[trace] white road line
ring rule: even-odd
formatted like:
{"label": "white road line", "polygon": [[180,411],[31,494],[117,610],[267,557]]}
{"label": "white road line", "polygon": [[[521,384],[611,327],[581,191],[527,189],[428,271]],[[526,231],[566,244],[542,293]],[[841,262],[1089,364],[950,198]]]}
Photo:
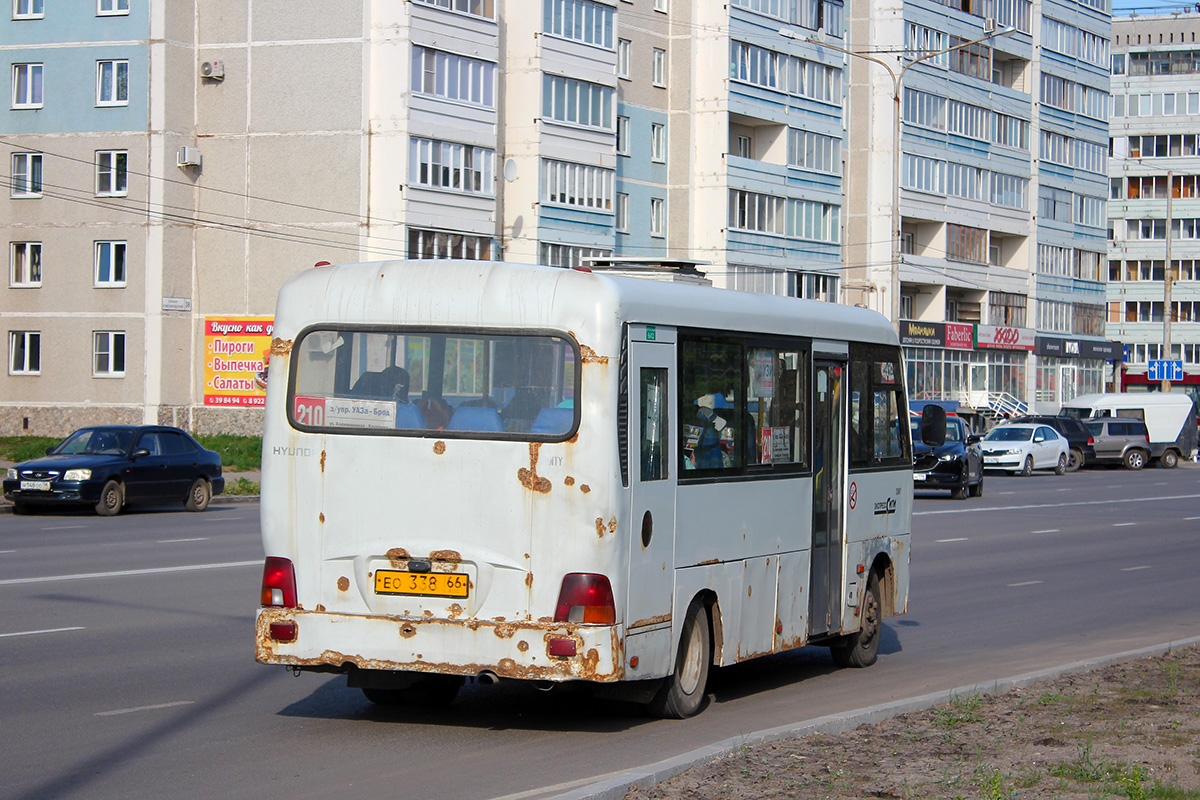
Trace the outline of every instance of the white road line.
{"label": "white road line", "polygon": [[1048,529],[1044,530],[1035,530],[1030,533],[1037,534],[1046,534],[1060,532],[1059,529]]}
{"label": "white road line", "polygon": [[1121,523],[1114,523],[1112,527],[1121,527],[1134,526],[1139,523],[1133,522],[1123,522]]}
{"label": "white road line", "polygon": [[264,563],[260,560],[249,561],[194,565],[94,573],[0,580],[0,586],[89,579],[171,573],[239,567],[260,566]]}
{"label": "white road line", "polygon": [[1136,566],[1134,567],[1121,568],[1121,571],[1135,571],[1149,569],[1152,567],[1148,566]]}
{"label": "white road line", "polygon": [[15,550],[0,550],[0,554],[12,554],[18,552]]}
{"label": "white road line", "polygon": [[998,492],[994,494],[1003,495],[1012,495],[1017,493],[1013,491],[1007,491],[1005,492]]}
{"label": "white road line", "polygon": [[[1195,521],[1200,520],[1200,517],[1187,517],[1189,518],[1184,518],[1183,521]],[[1,552],[16,552],[14,551],[0,551]]]}
{"label": "white road line", "polygon": [[[1046,508],[1065,508],[1075,506],[1090,506],[1102,504],[1110,504],[1154,502],[1177,500],[1200,499],[1200,493],[1183,495],[1152,497],[1143,497],[1112,499],[1058,503],[1028,504],[1030,505],[1003,507],[971,507],[959,509],[950,509],[912,512],[914,516],[971,513],[978,513],[992,511],[999,511],[1010,512],[1020,510],[1030,510]],[[1015,494],[1014,491],[1007,494]]]}
{"label": "white road line", "polygon": [[85,630],[85,627],[66,627],[64,628],[28,631],[9,633],[0,633],[0,638],[5,638],[53,633]]}
{"label": "white road line", "polygon": [[185,538],[166,540],[158,540],[157,543],[181,543],[186,542],[207,541],[209,537],[195,537],[193,538]]}
{"label": "white road line", "polygon": [[961,537],[959,538],[953,538],[934,540],[938,543],[958,542],[962,541],[966,541],[969,539],[966,537]]}
{"label": "white road line", "polygon": [[196,701],[177,701],[173,702],[137,707],[100,712],[96,712],[94,716],[111,716],[150,710],[154,710],[193,704]]}
{"label": "white road line", "polygon": [[1035,581],[1031,581],[1016,583],[1008,584],[1007,587],[1021,587],[1035,585],[1044,583],[1043,581],[1037,580]]}
{"label": "white road line", "polygon": [[88,527],[84,525],[73,525],[69,526],[45,527],[40,529],[46,531],[65,530],[72,529],[82,529]]}

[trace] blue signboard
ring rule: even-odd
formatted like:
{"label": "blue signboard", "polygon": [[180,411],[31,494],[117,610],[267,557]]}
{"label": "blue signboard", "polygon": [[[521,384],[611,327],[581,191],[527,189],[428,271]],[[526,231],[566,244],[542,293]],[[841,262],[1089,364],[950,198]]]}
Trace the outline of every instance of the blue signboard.
{"label": "blue signboard", "polygon": [[1153,381],[1184,381],[1183,361],[1179,360],[1148,360],[1147,379]]}

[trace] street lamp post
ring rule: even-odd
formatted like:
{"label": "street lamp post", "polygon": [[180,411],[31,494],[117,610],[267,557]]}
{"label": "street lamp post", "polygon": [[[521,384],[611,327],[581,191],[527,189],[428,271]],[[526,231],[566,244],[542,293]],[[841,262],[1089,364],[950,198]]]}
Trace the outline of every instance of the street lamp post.
{"label": "street lamp post", "polygon": [[[903,81],[909,69],[924,61],[1016,31],[1014,27],[1006,26],[981,37],[946,48],[925,53],[903,65],[898,73],[885,61],[874,56],[849,50],[813,37],[802,37],[789,29],[779,29],[779,35],[789,39],[805,41],[880,65],[887,71],[893,82],[893,122],[891,223],[890,302],[892,323],[899,327],[901,302],[900,281],[900,270],[902,238],[900,206],[901,141],[902,95]],[[896,53],[899,62],[903,57],[904,51]]]}

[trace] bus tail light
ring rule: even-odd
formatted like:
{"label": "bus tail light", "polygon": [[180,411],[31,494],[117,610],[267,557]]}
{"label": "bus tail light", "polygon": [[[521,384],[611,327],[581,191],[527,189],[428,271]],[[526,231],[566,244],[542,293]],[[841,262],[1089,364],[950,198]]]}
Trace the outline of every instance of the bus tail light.
{"label": "bus tail light", "polygon": [[275,641],[286,642],[296,641],[298,630],[297,624],[293,621],[286,621],[284,622],[274,622],[270,623],[269,630],[271,639]]}
{"label": "bus tail light", "polygon": [[272,607],[293,608],[297,607],[297,598],[295,572],[292,562],[288,559],[277,557],[267,557],[265,561],[262,584],[261,603],[262,607]]}
{"label": "bus tail light", "polygon": [[568,622],[580,624],[591,624],[610,625],[615,623],[616,616],[613,595],[610,583],[606,576],[597,574],[571,573],[563,577],[555,617],[555,622]]}

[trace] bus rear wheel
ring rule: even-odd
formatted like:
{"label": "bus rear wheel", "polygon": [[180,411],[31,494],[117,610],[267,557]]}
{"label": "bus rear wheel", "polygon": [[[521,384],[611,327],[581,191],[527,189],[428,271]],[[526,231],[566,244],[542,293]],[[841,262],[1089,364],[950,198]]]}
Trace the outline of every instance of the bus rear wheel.
{"label": "bus rear wheel", "polygon": [[862,599],[862,617],[859,631],[844,637],[830,648],[833,659],[838,666],[861,668],[870,666],[877,660],[879,643],[882,630],[882,611],[878,576],[872,572]]}
{"label": "bus rear wheel", "polygon": [[675,668],[648,705],[649,712],[655,717],[682,719],[697,714],[703,701],[711,660],[708,613],[700,599],[694,599],[689,607],[683,626]]}

